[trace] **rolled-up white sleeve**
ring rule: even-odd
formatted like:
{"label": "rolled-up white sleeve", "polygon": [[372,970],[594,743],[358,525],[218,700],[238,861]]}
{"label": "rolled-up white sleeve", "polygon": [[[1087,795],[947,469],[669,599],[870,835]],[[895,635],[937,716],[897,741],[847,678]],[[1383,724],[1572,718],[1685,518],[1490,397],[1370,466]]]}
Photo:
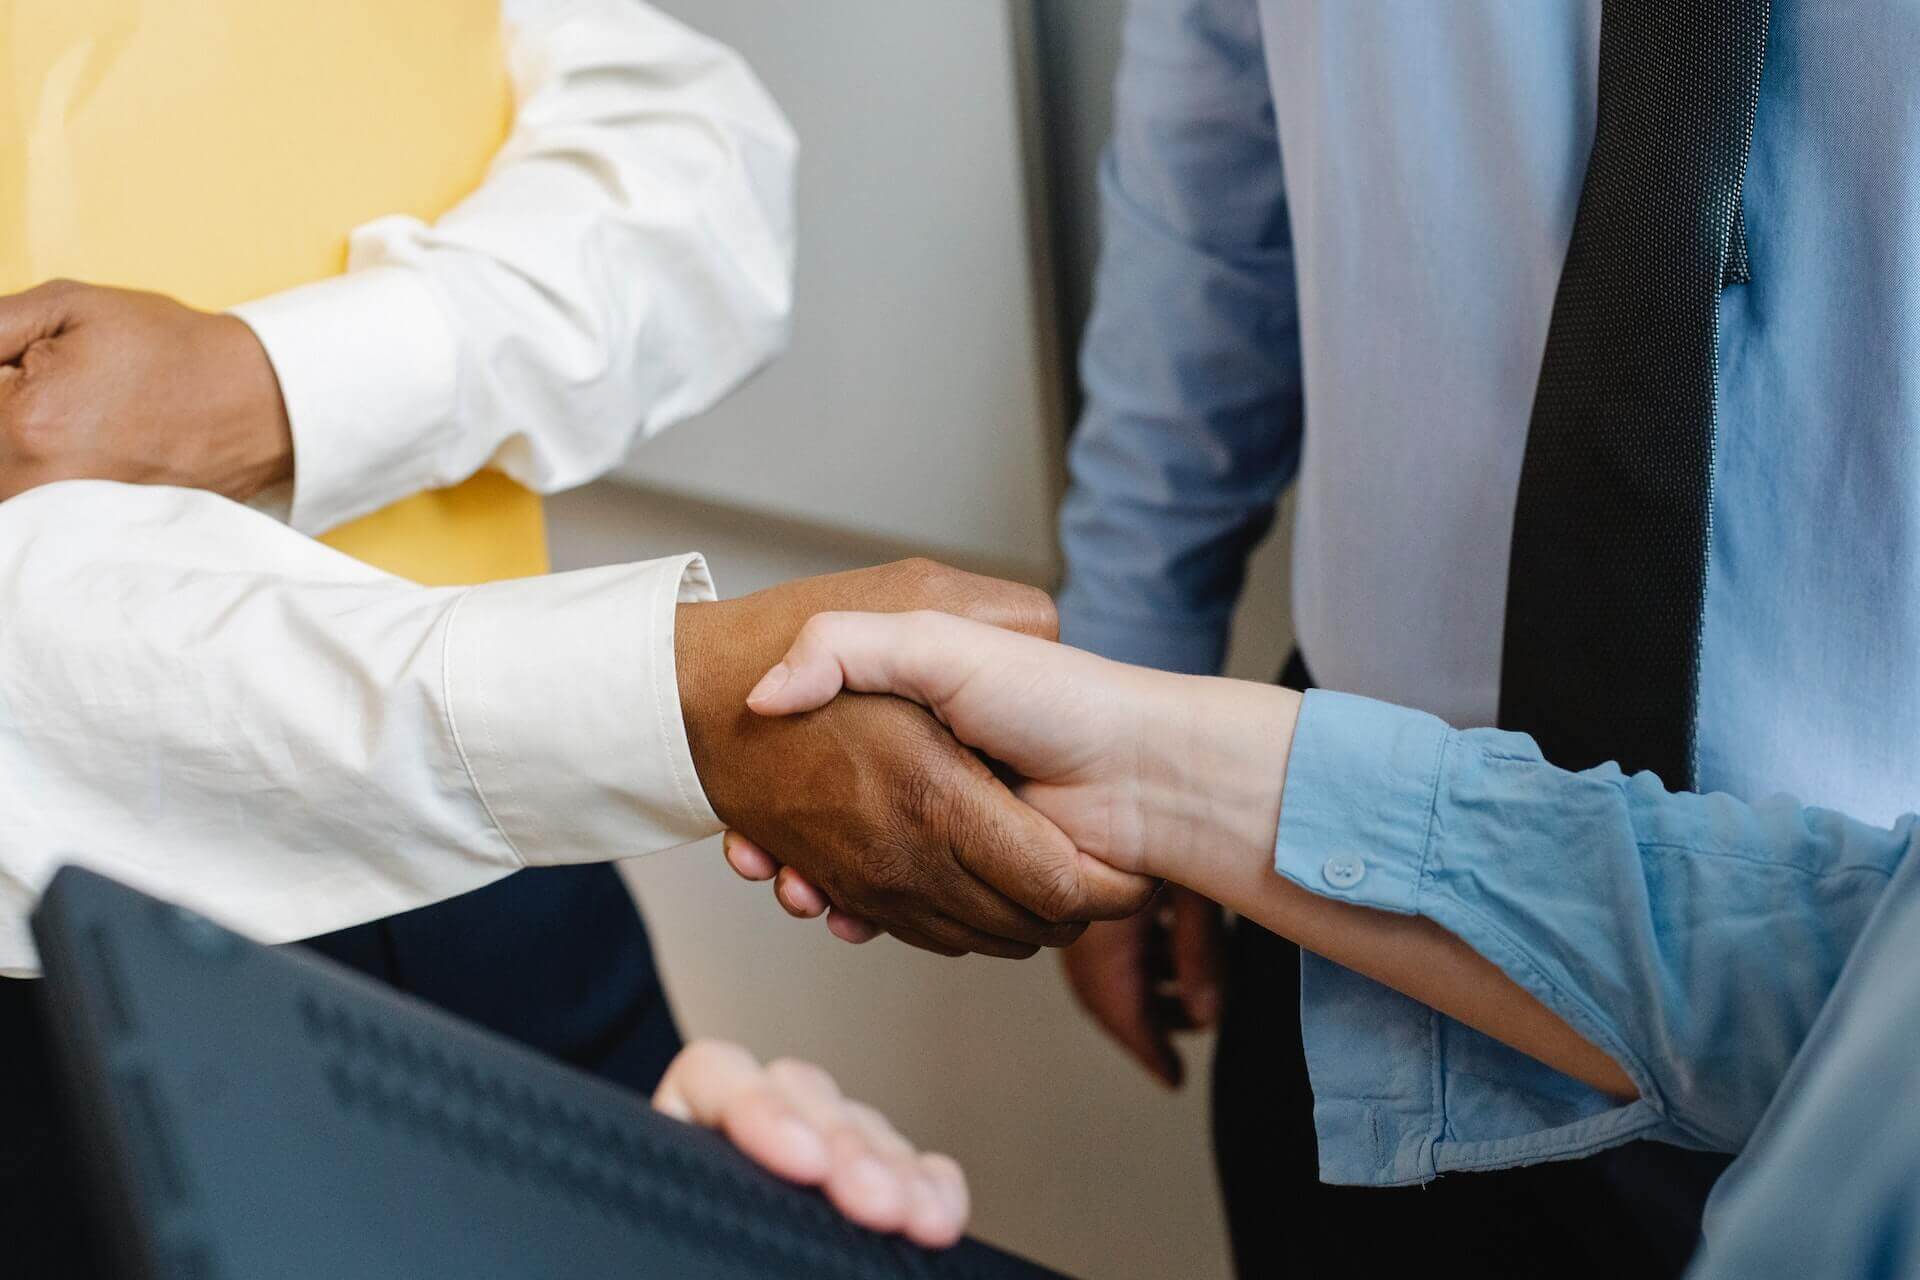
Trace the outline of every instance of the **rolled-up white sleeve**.
{"label": "rolled-up white sleeve", "polygon": [[235,308],[260,338],[279,377],[294,436],[295,474],[289,522],[316,534],[423,490],[453,486],[488,465],[543,493],[581,484],[613,467],[635,440],[704,410],[775,355],[787,336],[792,301],[795,138],[779,110],[738,55],[637,0],[564,0],[516,7],[508,41],[518,104],[513,128],[480,188],[436,222],[388,216],[353,231],[346,274]]}
{"label": "rolled-up white sleeve", "polygon": [[439,901],[531,865],[615,859],[683,844],[720,829],[691,768],[673,664],[674,605],[713,596],[705,564],[697,554],[472,588],[425,589],[367,567],[246,508],[201,492],[85,481],[47,486],[0,505],[0,782],[0,973],[31,974],[37,967],[25,919],[38,892],[62,862],[78,862],[277,942],[307,937]]}

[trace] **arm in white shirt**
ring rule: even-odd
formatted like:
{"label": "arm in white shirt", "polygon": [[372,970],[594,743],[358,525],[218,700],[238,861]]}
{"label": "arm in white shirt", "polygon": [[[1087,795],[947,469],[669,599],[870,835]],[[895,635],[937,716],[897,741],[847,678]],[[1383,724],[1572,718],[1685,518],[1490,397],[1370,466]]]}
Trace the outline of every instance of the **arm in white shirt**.
{"label": "arm in white shirt", "polygon": [[322,933],[447,898],[526,866],[611,859],[682,844],[719,829],[696,775],[681,720],[673,651],[675,605],[713,595],[698,555],[461,589],[424,589],[365,566],[244,507],[199,491],[78,481],[46,486],[0,505],[0,786],[0,974],[35,971],[25,912],[59,863],[74,860],[279,941]]}
{"label": "arm in white shirt", "polygon": [[771,357],[784,342],[791,305],[794,139],[782,115],[738,55],[636,0],[523,0],[511,6],[510,54],[519,107],[513,129],[481,187],[435,223],[388,216],[353,232],[346,274],[236,308],[269,352],[294,431],[295,476],[290,523],[315,534],[425,489],[452,486],[490,464],[540,492],[582,484],[615,465],[633,441],[707,408]]}

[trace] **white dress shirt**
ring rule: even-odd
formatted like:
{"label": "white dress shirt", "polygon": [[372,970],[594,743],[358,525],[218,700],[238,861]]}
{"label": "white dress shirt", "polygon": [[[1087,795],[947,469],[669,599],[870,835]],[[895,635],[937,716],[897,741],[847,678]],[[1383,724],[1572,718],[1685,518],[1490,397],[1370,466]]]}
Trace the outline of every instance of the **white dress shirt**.
{"label": "white dress shirt", "polygon": [[276,941],[310,936],[438,901],[530,865],[613,859],[683,844],[719,829],[687,751],[673,660],[674,605],[713,596],[698,555],[462,589],[424,589],[361,564],[305,537],[419,491],[457,483],[489,463],[540,491],[585,482],[614,464],[634,440],[705,408],[771,356],[784,339],[791,298],[793,136],[738,56],[635,0],[514,0],[510,49],[519,104],[514,127],[482,187],[437,222],[383,218],[353,234],[347,274],[238,308],[265,344],[282,384],[296,443],[290,525],[207,493],[87,481],[44,486],[0,507],[0,792],[0,974],[36,971],[25,913],[60,862],[75,860]]}
{"label": "white dress shirt", "polygon": [[536,491],[551,492],[588,482],[616,464],[635,440],[704,410],[766,362],[785,342],[792,302],[794,137],[780,112],[738,55],[637,0],[517,0],[509,6],[509,54],[517,101],[516,121],[481,187],[434,223],[393,215],[352,233],[347,273],[233,309],[262,340],[282,386],[297,458],[289,522],[314,535],[427,489],[450,487],[490,464]]}

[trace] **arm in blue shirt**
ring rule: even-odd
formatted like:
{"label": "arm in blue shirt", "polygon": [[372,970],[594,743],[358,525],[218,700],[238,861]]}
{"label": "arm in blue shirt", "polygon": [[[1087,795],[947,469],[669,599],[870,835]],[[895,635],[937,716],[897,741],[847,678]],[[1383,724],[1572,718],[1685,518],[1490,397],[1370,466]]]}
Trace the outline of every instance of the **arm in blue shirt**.
{"label": "arm in blue shirt", "polygon": [[1291,249],[1273,107],[1255,0],[1136,0],[1130,8],[1116,98],[1116,126],[1101,173],[1104,244],[1081,362],[1087,405],[1070,452],[1071,485],[1060,525],[1068,572],[1060,606],[1064,639],[1110,657],[1181,671],[1210,672],[1219,667],[1248,552],[1270,526],[1278,494],[1296,472],[1300,443],[1300,370]]}
{"label": "arm in blue shirt", "polygon": [[1783,798],[1748,805],[1725,795],[1668,794],[1651,774],[1628,777],[1611,765],[1575,774],[1546,764],[1528,737],[1494,730],[1455,731],[1431,716],[1345,695],[1309,692],[1301,710],[1288,766],[1275,854],[1278,873],[1318,895],[1431,919],[1459,937],[1621,1065],[1641,1096],[1619,1103],[1354,973],[1309,956],[1303,969],[1302,1014],[1325,1180],[1387,1184],[1421,1181],[1440,1172],[1577,1156],[1639,1136],[1724,1152],[1742,1148],[1808,1037],[1862,931],[1917,836],[1912,817],[1887,831]]}

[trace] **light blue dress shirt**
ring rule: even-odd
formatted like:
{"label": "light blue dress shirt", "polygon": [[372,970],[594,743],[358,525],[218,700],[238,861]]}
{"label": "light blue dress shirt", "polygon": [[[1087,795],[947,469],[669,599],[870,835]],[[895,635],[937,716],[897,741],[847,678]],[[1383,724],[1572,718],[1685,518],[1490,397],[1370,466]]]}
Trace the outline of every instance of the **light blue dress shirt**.
{"label": "light blue dress shirt", "polygon": [[[1590,0],[1134,0],[1129,10],[1112,145],[1103,168],[1104,248],[1082,363],[1088,404],[1070,455],[1073,483],[1061,522],[1069,573],[1061,604],[1067,639],[1110,655],[1195,672],[1218,667],[1246,556],[1290,482],[1297,490],[1292,613],[1303,651],[1322,685],[1427,710],[1462,728],[1495,722],[1511,519],[1541,355],[1592,139],[1600,5]],[[1777,792],[1884,823],[1920,803],[1920,345],[1920,5],[1908,0],[1775,0],[1744,202],[1753,280],[1723,293],[1717,470],[1702,655],[1698,776],[1704,788],[1756,799]]]}
{"label": "light blue dress shirt", "polygon": [[[1719,1152],[1745,1151],[1708,1208],[1706,1273],[1798,1277],[1908,1274],[1865,1264],[1896,1245],[1920,1262],[1920,1042],[1920,818],[1883,829],[1782,798],[1751,806],[1723,794],[1668,794],[1650,774],[1627,777],[1612,765],[1574,774],[1546,764],[1527,736],[1494,730],[1454,730],[1428,714],[1339,693],[1309,692],[1295,734],[1275,851],[1280,874],[1325,897],[1434,920],[1455,933],[1622,1066],[1640,1097],[1621,1104],[1340,967],[1320,963],[1303,974],[1303,1019],[1324,1178],[1381,1185],[1592,1152],[1639,1136]],[[1779,1241],[1773,1263],[1753,1239],[1760,1231]],[[1785,1223],[1769,1219],[1797,1198],[1801,1209]]]}
{"label": "light blue dress shirt", "polygon": [[[1302,977],[1324,1173],[1335,1181],[1408,1182],[1447,1170],[1575,1155],[1641,1136],[1731,1150],[1751,1134],[1905,850],[1920,799],[1920,6],[1907,0],[1775,0],[1744,205],[1753,281],[1723,294],[1713,520],[1697,736],[1703,789],[1724,794],[1668,797],[1652,779],[1558,774],[1508,735],[1453,734],[1437,720],[1352,698],[1315,695],[1302,720],[1277,850],[1281,870],[1316,890],[1392,909],[1445,910],[1450,925],[1623,1061],[1645,1092],[1623,1108],[1369,982],[1309,957]],[[1322,685],[1433,712],[1461,730],[1492,723],[1497,706],[1508,546],[1537,371],[1593,132],[1600,5],[1595,0],[1134,0],[1104,171],[1105,244],[1082,365],[1089,404],[1072,448],[1063,638],[1118,658],[1196,672],[1218,668],[1247,553],[1290,482],[1297,487],[1293,615],[1304,653]]]}

